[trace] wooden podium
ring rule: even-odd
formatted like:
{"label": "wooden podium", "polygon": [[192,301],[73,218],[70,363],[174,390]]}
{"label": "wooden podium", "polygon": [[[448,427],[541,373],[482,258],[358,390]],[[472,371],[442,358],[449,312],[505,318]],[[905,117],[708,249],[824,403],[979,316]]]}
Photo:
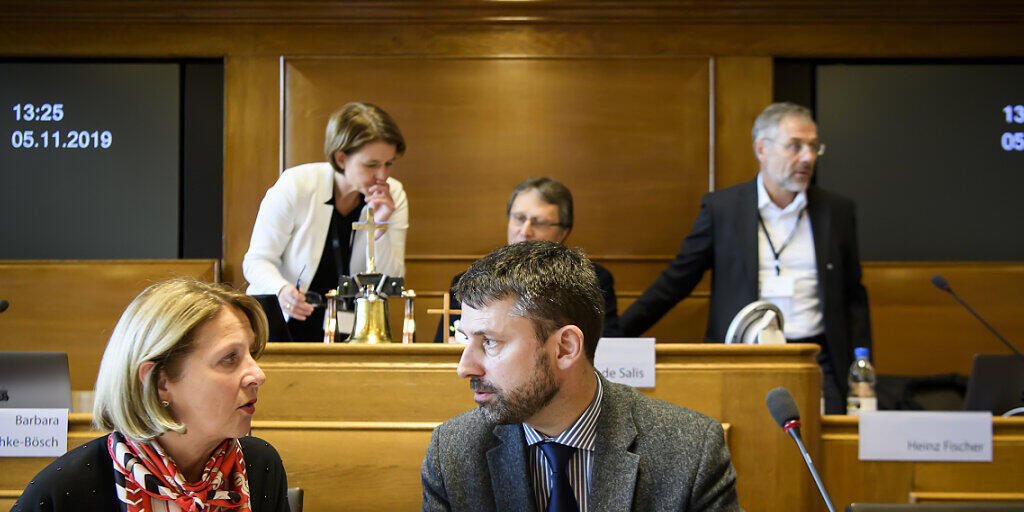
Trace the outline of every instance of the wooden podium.
{"label": "wooden podium", "polygon": [[[467,382],[457,377],[456,368],[463,347],[441,344],[373,346],[306,344],[270,344],[260,361],[268,380],[261,390],[252,434],[270,441],[282,455],[291,485],[305,488],[305,510],[418,510],[420,506],[420,465],[434,425],[475,406]],[[817,345],[731,346],[708,344],[658,344],[656,388],[641,390],[650,396],[698,410],[723,422],[737,474],[740,504],[747,511],[790,510],[820,510],[820,499],[793,443],[771,419],[763,400],[772,387],[784,386],[792,391],[802,412],[804,440],[813,454],[818,452],[820,371],[814,359]],[[9,507],[31,477],[51,460],[43,459],[0,459],[0,508]],[[103,434],[90,431],[88,414],[74,414],[70,420],[69,449]]]}
{"label": "wooden podium", "polygon": [[[434,425],[475,406],[466,381],[458,378],[455,371],[463,347],[456,345],[411,345],[369,346],[306,344],[272,344],[260,362],[269,379],[261,391],[253,434],[271,442],[283,455],[290,485],[304,487],[308,510],[417,510],[420,503],[419,467]],[[728,442],[737,472],[741,507],[749,511],[788,509],[819,510],[820,499],[793,443],[772,420],[765,406],[765,394],[772,388],[783,385],[792,391],[802,411],[804,439],[813,454],[818,450],[820,394],[820,370],[814,359],[817,345],[731,346],[711,344],[658,344],[656,388],[641,391],[650,396],[698,410],[726,424]]]}

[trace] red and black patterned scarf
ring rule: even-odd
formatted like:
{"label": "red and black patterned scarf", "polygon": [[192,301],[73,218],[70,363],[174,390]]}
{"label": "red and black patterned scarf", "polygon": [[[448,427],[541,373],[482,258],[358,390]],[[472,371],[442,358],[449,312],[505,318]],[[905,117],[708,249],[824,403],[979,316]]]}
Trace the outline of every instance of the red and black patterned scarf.
{"label": "red and black patterned scarf", "polygon": [[214,511],[218,507],[236,509],[231,512],[250,512],[248,483],[243,456],[239,442],[235,439],[227,439],[215,451],[205,466],[200,482],[194,484],[188,483],[173,461],[156,442],[136,443],[115,431],[108,437],[108,450],[113,462],[116,489],[118,497],[127,507],[127,512],[149,512],[153,510],[151,499],[173,502],[184,512]]}

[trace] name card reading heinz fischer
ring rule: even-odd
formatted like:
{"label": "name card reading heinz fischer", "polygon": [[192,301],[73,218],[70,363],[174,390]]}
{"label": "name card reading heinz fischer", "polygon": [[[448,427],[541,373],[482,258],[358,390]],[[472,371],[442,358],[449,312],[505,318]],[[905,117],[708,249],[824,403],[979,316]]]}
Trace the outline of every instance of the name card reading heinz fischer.
{"label": "name card reading heinz fischer", "polygon": [[595,356],[595,368],[609,381],[627,385],[637,388],[655,388],[655,338],[603,338],[599,341]]}
{"label": "name card reading heinz fischer", "polygon": [[990,462],[993,456],[992,416],[990,412],[879,411],[862,413],[859,418],[859,460],[896,461],[945,461]]}
{"label": "name card reading heinz fischer", "polygon": [[0,457],[51,457],[63,455],[67,450],[68,409],[0,409]]}

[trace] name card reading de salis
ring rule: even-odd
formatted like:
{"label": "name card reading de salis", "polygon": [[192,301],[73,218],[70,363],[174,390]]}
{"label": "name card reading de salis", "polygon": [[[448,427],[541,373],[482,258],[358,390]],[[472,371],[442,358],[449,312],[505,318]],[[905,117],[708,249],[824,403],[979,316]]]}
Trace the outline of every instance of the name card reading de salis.
{"label": "name card reading de salis", "polygon": [[993,454],[992,414],[988,412],[879,411],[862,413],[859,417],[859,460],[898,461],[946,461],[991,462]]}
{"label": "name card reading de salis", "polygon": [[610,381],[638,388],[655,388],[655,338],[602,338],[599,342],[595,356],[595,367],[604,377]]}
{"label": "name card reading de salis", "polygon": [[62,455],[67,451],[68,409],[0,409],[0,457],[53,457]]}

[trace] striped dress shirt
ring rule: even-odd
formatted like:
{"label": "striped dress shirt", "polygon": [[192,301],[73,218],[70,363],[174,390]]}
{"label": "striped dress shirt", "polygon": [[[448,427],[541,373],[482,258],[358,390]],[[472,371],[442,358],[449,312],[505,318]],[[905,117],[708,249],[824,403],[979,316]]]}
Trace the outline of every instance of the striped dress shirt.
{"label": "striped dress shirt", "polygon": [[523,422],[523,427],[528,448],[527,461],[537,510],[546,511],[551,492],[553,473],[540,447],[541,442],[550,441],[576,448],[568,463],[568,477],[580,512],[587,512],[589,508],[588,499],[591,483],[591,477],[597,431],[597,421],[600,414],[603,389],[600,379],[595,374],[597,389],[593,401],[574,424],[555,438],[547,438]]}

